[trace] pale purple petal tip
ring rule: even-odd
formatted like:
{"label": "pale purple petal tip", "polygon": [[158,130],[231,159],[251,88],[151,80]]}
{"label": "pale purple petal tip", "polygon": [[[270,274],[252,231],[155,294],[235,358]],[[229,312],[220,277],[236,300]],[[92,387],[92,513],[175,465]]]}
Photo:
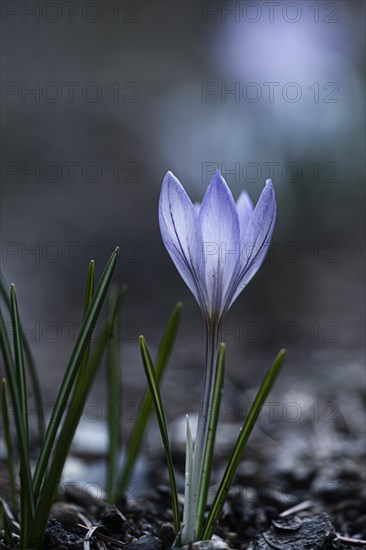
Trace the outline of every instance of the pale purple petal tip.
{"label": "pale purple petal tip", "polygon": [[165,245],[170,255],[180,274],[194,295],[197,300],[201,303],[198,280],[199,276],[196,263],[198,252],[198,246],[201,250],[200,239],[200,234],[198,226],[198,218],[194,206],[180,182],[171,172],[168,172],[164,178],[159,203],[159,221],[162,238]]}
{"label": "pale purple petal tip", "polygon": [[276,216],[276,203],[274,190],[272,180],[268,179],[249,221],[244,238],[241,242],[241,266],[239,274],[236,280],[235,289],[230,304],[230,306],[256,273],[261,265],[269,248],[274,228]]}
{"label": "pale purple petal tip", "polygon": [[249,221],[253,212],[253,204],[248,194],[245,190],[242,190],[236,203],[238,214],[240,228],[240,232],[241,240],[243,240],[247,228],[249,223]]}
{"label": "pale purple petal tip", "polygon": [[237,209],[230,190],[218,169],[214,175],[202,201],[199,216],[203,245],[203,261],[205,268],[205,277],[208,301],[211,311],[218,315],[223,309],[226,295],[239,266],[240,229]]}

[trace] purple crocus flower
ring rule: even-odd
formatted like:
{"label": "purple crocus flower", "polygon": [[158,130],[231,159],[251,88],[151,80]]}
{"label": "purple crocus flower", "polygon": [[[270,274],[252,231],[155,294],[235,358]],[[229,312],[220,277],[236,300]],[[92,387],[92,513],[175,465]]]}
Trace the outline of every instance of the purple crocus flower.
{"label": "purple crocus flower", "polygon": [[276,215],[276,205],[274,191],[271,179],[267,181],[255,208],[246,192],[242,191],[236,204],[227,183],[217,169],[201,203],[194,206],[183,187],[171,172],[167,173],[163,182],[159,205],[159,219],[161,232],[164,243],[179,272],[199,303],[206,325],[206,362],[197,431],[193,450],[191,478],[189,481],[190,493],[186,496],[182,540],[186,544],[195,540],[197,535],[197,509],[203,469],[203,459],[207,442],[210,415],[214,384],[218,338],[220,326],[227,311],[261,266],[271,241]]}
{"label": "purple crocus flower", "polygon": [[242,191],[236,204],[229,188],[219,170],[217,169],[200,205],[194,205],[178,180],[171,172],[167,173],[163,181],[159,206],[159,221],[163,241],[180,274],[194,295],[207,322],[219,323],[229,308],[258,270],[264,259],[270,243],[276,216],[276,205],[274,191],[271,179],[267,181],[255,208],[246,192]]}

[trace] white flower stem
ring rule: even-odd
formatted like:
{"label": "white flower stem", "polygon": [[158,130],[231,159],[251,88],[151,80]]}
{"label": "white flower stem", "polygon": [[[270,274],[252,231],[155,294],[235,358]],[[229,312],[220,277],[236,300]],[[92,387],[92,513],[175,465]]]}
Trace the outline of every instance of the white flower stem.
{"label": "white flower stem", "polygon": [[218,336],[220,323],[206,322],[206,362],[198,422],[196,438],[194,446],[192,477],[192,485],[189,498],[186,497],[185,507],[188,506],[188,510],[185,514],[186,521],[183,527],[181,540],[184,545],[195,541],[197,535],[196,528],[198,498],[201,483],[203,467],[203,460],[208,436],[209,422],[212,406],[212,402],[215,376]]}

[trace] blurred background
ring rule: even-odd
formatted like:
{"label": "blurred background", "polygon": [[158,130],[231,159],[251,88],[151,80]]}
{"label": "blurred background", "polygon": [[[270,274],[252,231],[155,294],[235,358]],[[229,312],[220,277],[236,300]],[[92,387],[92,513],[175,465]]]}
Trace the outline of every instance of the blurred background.
{"label": "blurred background", "polygon": [[[356,1],[318,2],[122,1],[34,2],[7,1],[2,4],[2,39],[1,260],[5,279],[16,284],[24,326],[38,364],[47,401],[52,401],[63,373],[81,317],[84,282],[89,259],[95,259],[98,276],[115,245],[122,247],[115,280],[128,283],[129,291],[122,314],[120,335],[122,359],[123,393],[127,404],[137,402],[145,383],[138,347],[138,335],[144,333],[154,353],[175,302],[184,301],[182,325],[163,390],[170,421],[198,408],[204,358],[204,338],[199,309],[164,249],[159,231],[157,209],[162,179],[167,170],[174,171],[194,201],[200,201],[215,169],[220,168],[236,199],[243,187],[256,202],[267,177],[273,178],[279,208],[272,247],[260,271],[230,310],[221,338],[228,344],[226,398],[230,405],[241,392],[257,385],[278,348],[287,347],[289,351],[279,390],[283,404],[295,402],[308,411],[316,388],[321,388],[321,411],[341,388],[344,396],[352,396],[363,384],[364,344],[364,17],[365,3]],[[101,371],[92,396],[104,409],[105,377]]]}

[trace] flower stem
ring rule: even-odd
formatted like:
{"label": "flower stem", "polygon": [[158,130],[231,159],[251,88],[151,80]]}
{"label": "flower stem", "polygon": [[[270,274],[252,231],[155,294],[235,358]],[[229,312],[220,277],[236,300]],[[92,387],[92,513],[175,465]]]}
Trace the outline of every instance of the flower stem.
{"label": "flower stem", "polygon": [[200,527],[197,523],[197,511],[198,499],[201,488],[202,473],[204,464],[204,458],[209,429],[209,424],[212,404],[215,376],[216,359],[218,343],[218,338],[220,322],[206,322],[206,362],[199,414],[197,431],[194,449],[192,479],[192,489],[189,498],[185,504],[188,508],[189,512],[185,515],[186,521],[182,531],[182,543],[187,544],[195,541]]}

